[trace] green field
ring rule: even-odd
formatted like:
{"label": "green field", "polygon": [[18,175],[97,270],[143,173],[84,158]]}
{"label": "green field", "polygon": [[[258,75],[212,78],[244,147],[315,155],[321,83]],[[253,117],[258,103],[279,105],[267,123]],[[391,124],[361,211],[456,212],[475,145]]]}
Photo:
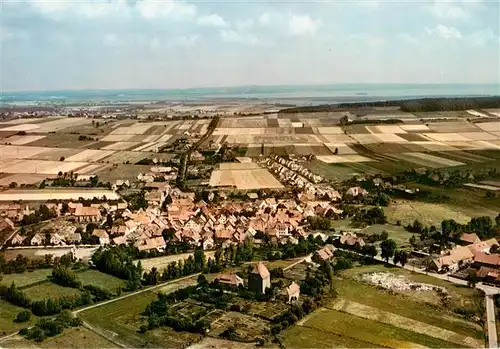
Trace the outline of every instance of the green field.
{"label": "green field", "polygon": [[80,273],[76,274],[83,285],[87,285],[91,284],[97,286],[107,289],[113,292],[122,287],[125,286],[125,281],[111,275],[97,271],[97,270],[90,269]]}
{"label": "green field", "polygon": [[[466,335],[478,339],[484,339],[481,327],[474,323],[462,319],[451,311],[454,307],[461,306],[474,307],[483,298],[473,289],[453,284],[446,281],[422,274],[413,273],[407,270],[399,268],[387,268],[382,265],[376,265],[346,270],[342,274],[345,278],[335,283],[340,297],[376,308],[455,332],[462,335]],[[451,297],[451,301],[448,309],[441,305],[438,298],[434,294],[431,298],[427,292],[418,293],[392,294],[387,291],[353,280],[355,275],[368,272],[390,272],[394,274],[403,274],[412,281],[431,284],[446,287]]]}
{"label": "green field", "polygon": [[[389,222],[390,223],[394,224],[399,220],[403,226],[413,223],[416,218],[426,225],[434,225],[438,228],[444,219],[453,219],[458,222],[463,224],[470,220],[471,216],[458,207],[447,204],[429,203],[417,201],[399,200],[395,202],[391,202],[391,206],[383,208]],[[463,198],[468,196],[462,196],[462,202]]]}
{"label": "green field", "polygon": [[10,285],[13,281],[17,287],[21,287],[36,283],[47,279],[47,277],[51,275],[52,269],[37,269],[32,271],[27,271],[23,273],[4,274],[2,277],[1,284]]}
{"label": "green field", "polygon": [[50,298],[57,298],[65,296],[77,296],[81,294],[81,292],[74,288],[60,286],[56,284],[51,282],[45,283],[29,287],[23,290],[28,297],[30,299],[34,301],[39,300]]}
{"label": "green field", "polygon": [[456,348],[457,345],[424,335],[402,329],[375,321],[366,319],[338,311],[327,309],[316,311],[313,315],[306,320],[303,326],[326,332],[349,337],[359,341],[366,342],[378,346],[397,348],[408,347],[414,347],[415,344],[433,348]]}
{"label": "green field", "polygon": [[139,328],[142,323],[141,314],[149,303],[157,298],[156,294],[148,291],[134,296],[82,312],[80,316],[92,326],[97,328],[111,335],[118,341],[129,347],[179,347],[198,338],[198,335],[185,332],[174,332],[172,329],[164,327],[142,334],[138,332]]}
{"label": "green field", "polygon": [[[0,336],[9,334],[13,332],[17,331],[22,328],[33,324],[36,322],[36,318],[33,315],[32,318],[29,322],[25,323],[19,323],[13,322],[17,314],[23,310],[23,308],[13,305],[4,300],[0,300]],[[2,346],[0,342],[0,347]]]}
{"label": "green field", "polygon": [[378,346],[372,343],[366,342],[347,336],[338,334],[331,332],[319,330],[310,327],[292,326],[283,332],[281,336],[284,344],[286,348],[335,348],[333,347],[342,348],[377,348]]}

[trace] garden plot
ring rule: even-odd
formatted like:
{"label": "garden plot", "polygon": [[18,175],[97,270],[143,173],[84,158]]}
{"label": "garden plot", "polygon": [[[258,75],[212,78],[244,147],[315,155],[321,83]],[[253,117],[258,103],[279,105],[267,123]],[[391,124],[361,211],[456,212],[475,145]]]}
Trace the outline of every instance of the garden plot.
{"label": "garden plot", "polygon": [[131,134],[110,134],[100,139],[100,141],[105,142],[125,142],[130,140],[130,139],[135,137],[135,135]]}
{"label": "garden plot", "polygon": [[400,128],[405,131],[410,132],[419,132],[430,131],[429,127],[427,125],[423,124],[408,124],[404,125],[401,125]]}
{"label": "garden plot", "polygon": [[66,161],[71,161],[94,162],[98,162],[104,158],[114,154],[115,152],[116,151],[106,150],[91,149],[87,149],[67,158]]}
{"label": "garden plot", "polygon": [[263,168],[255,168],[255,163],[243,163],[239,164],[235,163],[234,165],[241,165],[230,169],[223,169],[215,170],[212,172],[209,184],[213,187],[226,186],[233,187],[244,190],[247,189],[254,189],[267,188],[276,189],[283,188],[282,184],[270,174],[268,170]]}
{"label": "garden plot", "polygon": [[101,149],[106,150],[127,150],[135,147],[141,144],[140,142],[115,142],[117,143],[113,143],[101,148]]}
{"label": "garden plot", "polygon": [[365,162],[373,161],[375,160],[359,155],[331,155],[329,156],[316,156],[317,159],[326,163],[346,163]]}
{"label": "garden plot", "polygon": [[500,122],[486,122],[484,123],[477,123],[476,126],[485,131],[490,132],[500,132]]}
{"label": "garden plot", "polygon": [[466,142],[472,140],[458,133],[425,133],[424,135],[427,137],[436,141],[443,142],[459,142],[463,141]]}
{"label": "garden plot", "polygon": [[5,139],[5,142],[9,143],[12,145],[23,145],[31,143],[44,138],[47,136],[41,135],[28,135],[24,136],[16,135]]}
{"label": "garden plot", "polygon": [[18,146],[10,146],[4,145],[0,147],[0,160],[13,159],[28,159],[36,155],[51,149],[51,148],[40,147]]}
{"label": "garden plot", "polygon": [[22,173],[26,174],[28,173],[41,174],[54,175],[60,172],[68,172],[75,171],[80,168],[88,164],[84,162],[51,161],[33,160],[28,160],[25,159],[21,160],[11,160],[6,162],[2,161],[0,162],[3,173]]}
{"label": "garden plot", "polygon": [[424,153],[416,152],[411,153],[407,153],[395,154],[394,156],[402,160],[406,160],[424,166],[436,168],[442,167],[457,166],[464,165],[464,163]]}
{"label": "garden plot", "polygon": [[125,127],[119,127],[111,132],[111,135],[116,135],[120,134],[125,135],[141,135],[145,133],[149,128],[153,126],[152,123],[135,123],[135,124]]}
{"label": "garden plot", "polygon": [[265,320],[252,316],[236,312],[228,312],[210,324],[211,330],[209,333],[210,336],[218,336],[230,327],[235,328],[237,335],[245,341],[256,341],[258,337],[264,336],[269,330],[269,322]]}

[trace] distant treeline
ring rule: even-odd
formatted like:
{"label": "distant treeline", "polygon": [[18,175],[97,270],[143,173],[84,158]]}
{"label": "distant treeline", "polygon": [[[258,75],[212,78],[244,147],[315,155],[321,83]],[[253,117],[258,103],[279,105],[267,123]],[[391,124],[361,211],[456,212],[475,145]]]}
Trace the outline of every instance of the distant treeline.
{"label": "distant treeline", "polygon": [[444,98],[428,98],[404,100],[369,102],[346,103],[312,106],[306,106],[284,109],[280,110],[279,113],[299,113],[322,112],[328,112],[351,111],[352,109],[382,107],[399,107],[401,111],[408,112],[423,112],[446,111],[457,111],[471,109],[500,108],[500,95],[493,97],[478,97]]}

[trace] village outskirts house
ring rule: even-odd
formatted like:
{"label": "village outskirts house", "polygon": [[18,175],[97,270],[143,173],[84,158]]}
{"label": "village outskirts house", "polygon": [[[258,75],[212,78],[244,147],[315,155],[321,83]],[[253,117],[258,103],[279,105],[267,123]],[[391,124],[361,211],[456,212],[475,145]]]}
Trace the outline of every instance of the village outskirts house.
{"label": "village outskirts house", "polygon": [[220,274],[215,278],[221,283],[219,284],[225,285],[231,288],[235,288],[235,289],[241,286],[244,286],[244,282],[242,278],[237,275],[233,273],[229,274]]}
{"label": "village outskirts house", "polygon": [[454,271],[458,270],[462,266],[468,264],[472,262],[474,258],[474,254],[466,247],[461,246],[453,249],[446,255],[440,257],[432,260],[432,261],[427,268],[432,271],[443,272],[450,271]]}
{"label": "village outskirts house", "polygon": [[92,233],[92,236],[96,238],[100,246],[106,245],[110,243],[110,239],[108,233],[103,229],[94,229]]}
{"label": "village outskirts house", "polygon": [[293,282],[289,285],[289,286],[285,288],[285,292],[287,297],[287,302],[290,304],[292,304],[298,301],[300,294],[300,287],[297,283]]}
{"label": "village outskirts house", "polygon": [[270,273],[266,266],[262,262],[258,262],[255,266],[251,272],[248,277],[248,289],[253,292],[261,294],[265,294],[267,288],[271,288],[271,282]]}
{"label": "village outskirts house", "polygon": [[463,233],[460,238],[459,241],[461,245],[477,244],[477,243],[481,242],[480,238],[474,233]]}

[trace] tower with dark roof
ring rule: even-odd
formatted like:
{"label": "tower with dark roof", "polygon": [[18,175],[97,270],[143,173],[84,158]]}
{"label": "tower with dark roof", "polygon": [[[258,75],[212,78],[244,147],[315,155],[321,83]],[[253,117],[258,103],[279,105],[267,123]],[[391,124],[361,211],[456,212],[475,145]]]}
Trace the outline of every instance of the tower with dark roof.
{"label": "tower with dark roof", "polygon": [[271,284],[270,273],[266,266],[262,262],[258,262],[260,263],[256,264],[252,271],[249,275],[248,280],[248,290],[261,294],[265,294],[266,288],[270,288]]}

